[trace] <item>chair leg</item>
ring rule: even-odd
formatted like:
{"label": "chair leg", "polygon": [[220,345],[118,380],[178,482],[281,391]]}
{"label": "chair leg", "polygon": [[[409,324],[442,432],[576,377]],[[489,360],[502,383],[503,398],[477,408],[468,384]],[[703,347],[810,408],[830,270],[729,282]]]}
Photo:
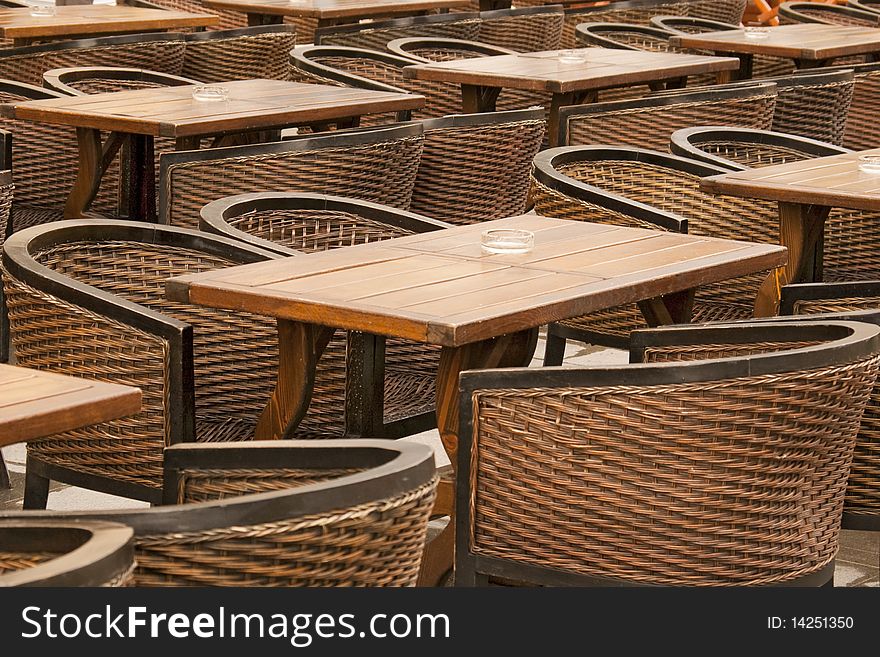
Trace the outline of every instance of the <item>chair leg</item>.
{"label": "chair leg", "polygon": [[49,479],[35,473],[29,459],[26,467],[25,486],[23,504],[23,509],[28,510],[45,510],[47,506],[50,480]]}
{"label": "chair leg", "polygon": [[7,468],[5,462],[3,458],[2,453],[0,453],[0,489],[7,489],[11,488],[11,484]]}
{"label": "chair leg", "polygon": [[566,342],[566,338],[556,335],[552,331],[552,327],[548,327],[546,338],[543,366],[559,366],[563,364]]}

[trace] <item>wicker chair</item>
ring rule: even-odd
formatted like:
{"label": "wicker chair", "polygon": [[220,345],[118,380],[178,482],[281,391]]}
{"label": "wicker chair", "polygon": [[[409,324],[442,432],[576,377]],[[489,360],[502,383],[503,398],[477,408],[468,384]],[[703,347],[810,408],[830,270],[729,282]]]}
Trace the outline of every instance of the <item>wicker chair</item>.
{"label": "wicker chair", "polygon": [[880,16],[873,12],[868,12],[844,6],[809,2],[782,2],[778,8],[778,15],[781,23],[817,23],[852,26],[880,27]]}
{"label": "wicker chair", "polygon": [[848,109],[842,145],[853,150],[863,150],[880,147],[880,123],[876,120],[880,110],[880,62],[839,66],[822,67],[821,72],[830,72],[851,69],[854,75],[854,84],[852,100]]}
{"label": "wicker chair", "polygon": [[205,82],[215,82],[242,79],[272,79],[287,80],[289,76],[289,53],[297,44],[297,33],[292,25],[270,25],[229,30],[194,32],[186,35],[182,74]]}
{"label": "wicker chair", "polygon": [[549,370],[513,369],[462,373],[461,381],[461,422],[457,487],[458,520],[455,585],[474,586],[498,577],[507,583],[555,585],[768,586],[832,586],[848,471],[861,419],[880,366],[880,328],[869,323],[823,322],[764,322],[660,329],[634,334],[629,365]]}
{"label": "wicker chair", "polygon": [[[562,147],[543,151],[534,159],[532,196],[536,214],[559,218],[673,231],[752,242],[778,243],[778,221],[776,203],[709,194],[700,189],[700,178],[727,172],[724,168],[644,149],[596,146],[592,147]],[[544,365],[561,365],[565,343],[568,338],[622,348],[628,347],[630,331],[645,327],[646,323],[636,303],[549,325]],[[701,287],[697,290],[693,310],[694,321],[726,321],[751,317],[756,293],[768,273],[760,273]]]}
{"label": "wicker chair", "polygon": [[[161,498],[162,450],[166,445],[182,442],[251,439],[261,408],[269,398],[277,370],[277,333],[273,322],[257,317],[178,304],[165,300],[164,280],[176,275],[268,259],[277,256],[237,242],[190,231],[136,222],[83,220],[57,222],[20,231],[3,243],[3,279],[13,347],[18,365],[95,379],[128,383],[143,390],[143,410],[136,415],[28,443],[25,508],[45,508],[49,479],[155,503]],[[303,435],[310,435],[307,424],[303,424]]]}
{"label": "wicker chair", "polygon": [[672,33],[660,28],[644,25],[620,23],[602,22],[598,23],[583,23],[576,26],[575,35],[580,45],[590,47],[599,47],[630,50],[641,50],[659,52],[685,52],[685,50],[672,46],[669,42]]}
{"label": "wicker chair", "polygon": [[559,5],[485,11],[480,14],[479,33],[477,40],[484,43],[521,52],[535,52],[558,49],[560,43],[564,18],[563,7]]}
{"label": "wicker chair", "polygon": [[661,150],[667,149],[670,136],[675,130],[696,125],[719,124],[760,129],[770,129],[773,118],[777,92],[774,82],[748,83],[695,90],[685,90],[653,95],[641,99],[599,103],[567,107],[560,109],[559,139],[561,144],[570,145],[607,144],[624,144]]}
{"label": "wicker chair", "polygon": [[348,196],[405,210],[409,208],[423,143],[423,128],[418,122],[378,129],[347,131],[264,144],[164,153],[160,157],[159,220],[164,224],[197,228],[201,208],[211,200],[255,190],[312,192]]}
{"label": "wicker chair", "polygon": [[130,90],[199,84],[198,80],[148,70],[116,67],[76,67],[72,68],[52,69],[43,73],[43,84],[45,88],[67,95],[82,95]]}
{"label": "wicker chair", "polygon": [[[880,280],[867,280],[858,282],[836,283],[812,283],[783,286],[779,313],[797,321],[813,320],[823,322],[842,319],[880,324]],[[880,531],[880,386],[872,390],[870,401],[862,417],[849,476],[842,521],[842,528],[856,530]]]}
{"label": "wicker chair", "polygon": [[133,529],[122,524],[69,518],[65,521],[26,519],[0,521],[0,588],[24,586],[35,587],[108,587],[131,586],[133,582],[134,554]]}
{"label": "wicker chair", "polygon": [[[12,174],[9,170],[11,157],[11,135],[0,130],[0,240],[4,240],[11,231],[12,226],[10,219],[13,201],[13,193]],[[0,363],[8,362],[9,358],[8,329],[8,320],[2,286],[0,286]],[[2,453],[0,453],[0,489],[9,487],[9,477],[3,460]]]}
{"label": "wicker chair", "polygon": [[560,45],[561,48],[573,48],[578,47],[578,42],[575,36],[575,29],[578,24],[602,22],[648,25],[653,16],[667,14],[689,16],[689,3],[685,0],[625,0],[621,2],[615,2],[605,5],[571,8],[566,9]]}
{"label": "wicker chair", "polygon": [[466,13],[459,12],[436,15],[407,17],[402,18],[320,28],[315,31],[314,45],[340,46],[384,51],[388,42],[395,39],[411,37],[431,37],[473,40],[477,40],[480,27],[480,17],[478,13]]}
{"label": "wicker chair", "polygon": [[546,124],[543,109],[453,116],[424,121],[424,144],[410,206],[411,210],[452,224],[469,224],[521,214],[527,207],[531,162],[542,146]]}
{"label": "wicker chair", "polygon": [[82,512],[18,512],[2,514],[7,520],[61,519],[103,520],[125,524],[134,530],[135,586],[414,586],[418,574],[428,519],[437,488],[432,449],[422,444],[397,442],[336,440],[317,443],[306,441],[265,441],[218,445],[180,445],[167,448],[165,455],[165,506],[150,509]]}
{"label": "wicker chair", "polygon": [[86,66],[108,66],[146,69],[179,76],[182,72],[185,43],[182,34],[168,33],[157,33],[106,37],[58,42],[0,50],[0,79],[12,80],[38,86],[42,84],[42,75],[50,69]]}
{"label": "wicker chair", "polygon": [[331,84],[383,91],[407,92],[425,95],[426,101],[424,108],[412,112],[413,118],[431,118],[460,112],[462,105],[461,91],[459,84],[426,81],[403,77],[402,67],[418,64],[418,60],[393,55],[389,53],[359,48],[328,46],[300,46],[291,52],[292,77],[301,81],[322,84]]}
{"label": "wicker chair", "polygon": [[[357,333],[345,335],[340,332],[330,341],[319,362],[325,373],[333,371],[337,383],[335,391],[325,390],[318,401],[325,422],[347,427],[348,432],[371,436],[396,437],[424,431],[437,426],[434,414],[436,374],[440,349],[404,340],[392,339]],[[201,211],[201,229],[285,256],[323,251],[440,229],[450,225],[422,216],[377,204],[349,198],[313,194],[271,193],[261,192],[221,198],[208,204]],[[354,363],[379,363],[358,379]],[[346,379],[350,387],[359,391],[355,399],[345,398]],[[375,389],[377,382],[384,382],[383,392]]]}

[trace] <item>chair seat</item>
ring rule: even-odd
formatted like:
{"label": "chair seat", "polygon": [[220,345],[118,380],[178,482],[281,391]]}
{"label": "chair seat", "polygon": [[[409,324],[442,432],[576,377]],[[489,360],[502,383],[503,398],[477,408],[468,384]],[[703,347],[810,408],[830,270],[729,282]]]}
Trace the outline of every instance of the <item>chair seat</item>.
{"label": "chair seat", "polygon": [[390,369],[386,370],[385,389],[384,422],[389,423],[434,411],[436,391],[434,374],[431,370],[423,373]]}

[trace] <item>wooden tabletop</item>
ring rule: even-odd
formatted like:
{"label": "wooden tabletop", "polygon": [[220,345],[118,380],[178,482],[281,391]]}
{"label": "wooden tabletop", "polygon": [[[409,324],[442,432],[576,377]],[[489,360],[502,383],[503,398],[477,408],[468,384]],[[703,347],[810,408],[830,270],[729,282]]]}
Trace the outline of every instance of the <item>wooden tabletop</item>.
{"label": "wooden tabletop", "polygon": [[205,27],[217,24],[220,17],[208,13],[202,14],[119,5],[77,5],[56,7],[55,16],[32,17],[28,8],[0,8],[0,37],[14,39],[74,36],[162,30],[189,27]]}
{"label": "wooden tabletop", "polygon": [[880,211],[880,174],[866,173],[859,170],[859,156],[869,154],[880,156],[880,148],[865,151],[812,159],[718,175],[702,179],[701,188],[713,193],[829,207],[837,207],[870,211]]}
{"label": "wooden tabletop", "polygon": [[[455,347],[607,308],[781,266],[788,256],[784,247],[548,218],[535,215],[520,216],[319,253],[174,278],[166,284],[169,298],[212,307],[234,309],[292,320]],[[516,255],[482,254],[479,235],[489,228],[522,228],[535,232],[535,247],[530,253]]]}
{"label": "wooden tabletop", "polygon": [[404,76],[428,80],[494,87],[549,91],[555,93],[565,93],[582,90],[641,83],[696,74],[739,69],[740,63],[736,57],[718,57],[673,53],[594,48],[578,49],[587,57],[584,63],[563,63],[558,60],[558,51],[504,55],[413,65],[403,68]]}
{"label": "wooden tabletop", "polygon": [[0,446],[30,440],[137,413],[141,408],[141,390],[135,387],[104,383],[36,370],[0,364]]}
{"label": "wooden tabletop", "polygon": [[33,121],[90,128],[134,134],[170,137],[221,134],[372,114],[419,108],[425,104],[424,96],[274,80],[257,80],[226,81],[219,84],[229,89],[228,101],[210,102],[195,101],[192,96],[193,86],[143,89],[63,98],[29,101],[0,105],[0,116]]}
{"label": "wooden tabletop", "polygon": [[462,7],[469,6],[469,0],[203,0],[204,5],[213,9],[222,9],[250,13],[310,17],[322,19],[373,17],[379,16],[406,15],[421,11]]}
{"label": "wooden tabletop", "polygon": [[673,36],[670,41],[672,45],[709,50],[719,52],[761,54],[805,60],[819,60],[880,51],[880,29],[865,27],[804,23],[768,28],[768,37],[761,39],[747,38],[744,29]]}

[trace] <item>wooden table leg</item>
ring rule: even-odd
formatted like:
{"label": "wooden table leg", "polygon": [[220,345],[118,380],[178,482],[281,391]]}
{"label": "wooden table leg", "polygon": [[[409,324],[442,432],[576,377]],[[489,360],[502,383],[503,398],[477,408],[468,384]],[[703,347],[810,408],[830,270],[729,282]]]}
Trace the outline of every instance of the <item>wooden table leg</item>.
{"label": "wooden table leg", "polygon": [[317,325],[279,319],[278,324],[279,350],[279,369],[277,382],[271,397],[258,422],[255,433],[255,439],[280,439],[290,437],[307,411],[313,391],[316,365],[320,357],[334,333],[334,329]]}
{"label": "wooden table leg", "polygon": [[128,176],[127,186],[128,192],[128,217],[133,220],[156,223],[157,219],[156,210],[156,194],[154,148],[154,139],[150,136],[133,134],[128,136],[128,141],[126,169]]}
{"label": "wooden table leg", "polygon": [[754,313],[755,317],[768,317],[778,315],[780,287],[788,283],[813,282],[822,280],[822,270],[823,234],[825,221],[830,211],[830,207],[783,202],[779,202],[780,243],[788,248],[788,261],[783,271],[771,273],[759,289],[755,302]]}
{"label": "wooden table leg", "polygon": [[283,23],[283,16],[281,15],[258,13],[247,13],[248,26],[274,25]]}
{"label": "wooden table leg", "polygon": [[[454,469],[457,467],[459,406],[459,374],[465,370],[527,366],[531,362],[536,346],[538,332],[536,328],[454,348],[444,347],[441,352],[436,385],[436,404],[437,424],[442,442]],[[437,586],[451,569],[454,561],[454,478],[443,478],[434,511],[434,515],[450,515],[450,520],[445,529],[426,546],[418,583],[422,586]]]}
{"label": "wooden table leg", "polygon": [[645,300],[638,303],[640,309],[647,323],[651,327],[685,323],[690,322],[694,303],[695,290],[694,288]]}
{"label": "wooden table leg", "polygon": [[78,173],[73,188],[66,201],[64,211],[64,217],[68,219],[81,218],[90,206],[99,188],[102,175],[101,167],[103,150],[99,130],[87,128],[76,128],[79,151]]}
{"label": "wooden table leg", "polygon": [[488,87],[477,85],[461,84],[463,110],[464,114],[494,112],[496,109],[496,102],[501,90],[499,87]]}

